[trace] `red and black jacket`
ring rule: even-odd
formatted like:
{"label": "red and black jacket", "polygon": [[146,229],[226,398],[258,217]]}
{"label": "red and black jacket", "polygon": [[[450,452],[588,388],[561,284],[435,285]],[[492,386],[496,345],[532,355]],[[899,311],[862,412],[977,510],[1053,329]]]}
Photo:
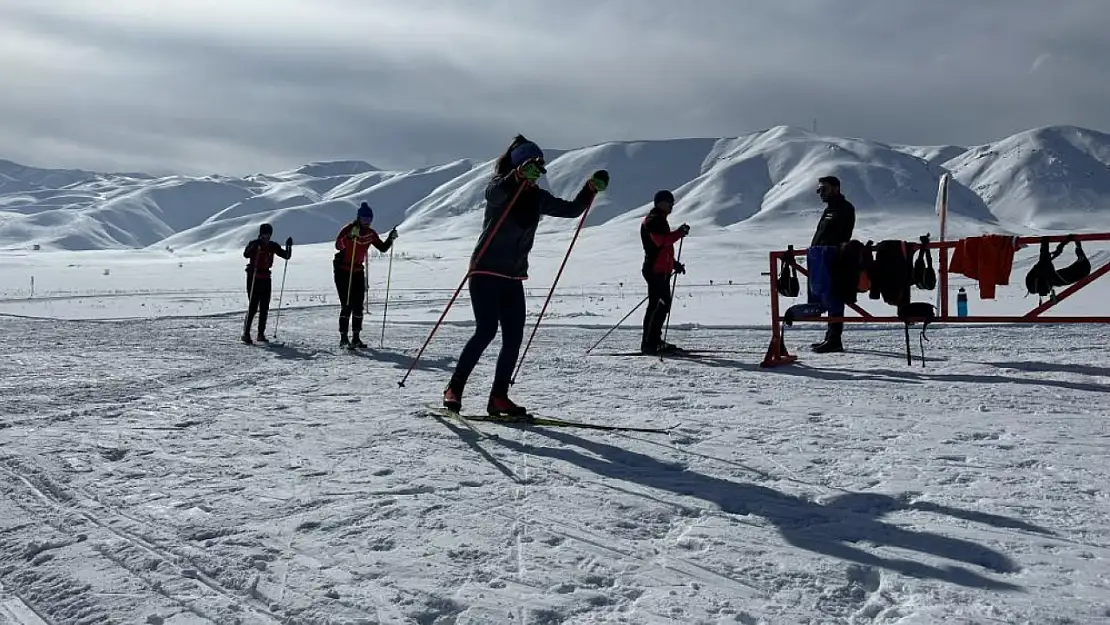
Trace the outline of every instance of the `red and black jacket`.
{"label": "red and black jacket", "polygon": [[356,221],[346,225],[341,229],[336,238],[335,247],[338,250],[333,260],[333,266],[337,271],[361,273],[371,244],[381,252],[388,251],[392,245],[392,240],[383,241],[372,227],[363,225]]}
{"label": "red and black jacket", "polygon": [[652,209],[642,222],[640,230],[641,239],[645,254],[643,269],[644,273],[659,274],[669,277],[675,268],[674,244],[684,237],[684,233],[680,230],[671,230],[668,222],[666,213],[656,209]]}
{"label": "red and black jacket", "polygon": [[271,277],[271,270],[274,254],[288,260],[291,256],[290,250],[271,240],[265,242],[260,239],[255,239],[248,243],[242,255],[249,260],[246,270],[249,276],[252,272],[255,279],[267,279]]}

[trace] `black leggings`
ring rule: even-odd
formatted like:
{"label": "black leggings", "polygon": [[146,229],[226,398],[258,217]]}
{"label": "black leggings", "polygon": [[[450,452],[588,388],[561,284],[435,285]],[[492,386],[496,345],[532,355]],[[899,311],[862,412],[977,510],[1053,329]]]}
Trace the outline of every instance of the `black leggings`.
{"label": "black leggings", "polygon": [[671,307],[672,299],[670,290],[669,277],[665,274],[658,274],[645,271],[643,275],[648,287],[648,303],[644,318],[642,341],[641,346],[651,349],[658,348],[662,340],[663,327]]}
{"label": "black leggings", "polygon": [[248,312],[243,332],[248,335],[254,318],[258,314],[258,335],[264,335],[266,326],[272,286],[270,277],[254,277],[248,274],[246,278],[246,288],[249,302],[248,307]]}
{"label": "black leggings", "polygon": [[361,333],[364,311],[365,285],[365,274],[361,271],[351,273],[338,268],[334,272],[335,284],[341,305],[339,320],[339,329],[341,334],[348,334],[348,318],[352,318],[352,329],[355,334]]}
{"label": "black leggings", "polygon": [[460,393],[482,354],[495,337],[499,326],[502,332],[502,346],[498,357],[492,391],[496,395],[507,395],[511,379],[522,342],[526,317],[525,293],[522,281],[488,275],[474,275],[469,278],[469,286],[476,325],[475,332],[462,351],[451,383]]}

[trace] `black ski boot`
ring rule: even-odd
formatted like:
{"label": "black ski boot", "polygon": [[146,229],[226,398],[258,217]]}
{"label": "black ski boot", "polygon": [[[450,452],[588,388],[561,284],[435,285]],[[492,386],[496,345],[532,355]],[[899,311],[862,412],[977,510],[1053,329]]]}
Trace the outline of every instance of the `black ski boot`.
{"label": "black ski boot", "polygon": [[658,349],[658,353],[663,354],[669,354],[680,353],[684,351],[683,349],[673,344],[663,341],[661,341]]}
{"label": "black ski boot", "polygon": [[350,344],[351,349],[367,348],[367,345],[361,341],[359,333],[355,332],[352,337]]}
{"label": "black ski boot", "polygon": [[340,343],[340,347],[349,347],[350,343],[350,342],[346,333],[342,333],[341,336]]}
{"label": "black ski boot", "polygon": [[811,347],[814,353],[839,353],[845,351],[842,343],[843,323],[830,323],[826,336],[824,341]]}
{"label": "black ski boot", "polygon": [[250,336],[249,332],[244,332],[242,336],[241,337],[241,341],[245,344],[249,345],[253,344],[253,342]]}
{"label": "black ski boot", "polygon": [[811,349],[815,353],[839,353],[845,351],[842,342],[839,338],[834,338],[818,344]]}

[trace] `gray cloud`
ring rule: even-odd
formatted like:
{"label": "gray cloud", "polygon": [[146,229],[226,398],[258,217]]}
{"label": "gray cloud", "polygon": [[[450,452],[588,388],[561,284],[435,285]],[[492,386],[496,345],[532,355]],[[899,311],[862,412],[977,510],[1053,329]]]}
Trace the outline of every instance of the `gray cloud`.
{"label": "gray cloud", "polygon": [[654,0],[561,0],[560,4],[495,0],[307,0],[218,2],[214,0],[118,0],[98,4],[81,0],[6,0],[0,7],[0,156],[32,164],[120,170],[244,173],[284,169],[315,159],[361,158],[385,167],[413,167],[460,158],[489,158],[518,130],[550,147],[570,147],[611,140],[692,136],[731,136],[780,124],[807,126],[816,117],[821,131],[898,143],[981,143],[1038,125],[1069,123],[1107,129],[1110,44],[1101,32],[1110,21],[1110,1],[1073,0],[1048,7],[1040,0],[935,0],[909,3],[884,0],[781,0],[765,3],[707,0],[687,4]]}

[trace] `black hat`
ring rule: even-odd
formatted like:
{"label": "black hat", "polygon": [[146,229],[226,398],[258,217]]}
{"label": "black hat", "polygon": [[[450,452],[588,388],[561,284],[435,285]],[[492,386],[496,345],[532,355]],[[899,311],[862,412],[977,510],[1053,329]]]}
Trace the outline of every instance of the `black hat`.
{"label": "black hat", "polygon": [[840,187],[840,182],[839,178],[835,176],[830,175],[819,178],[819,183],[826,183],[833,187],[838,188]]}
{"label": "black hat", "polygon": [[660,190],[655,194],[654,199],[654,204],[658,205],[660,203],[674,203],[674,197],[671,191],[667,190]]}
{"label": "black hat", "polygon": [[266,235],[273,235],[273,228],[271,224],[267,223],[262,223],[259,228],[259,236]]}

